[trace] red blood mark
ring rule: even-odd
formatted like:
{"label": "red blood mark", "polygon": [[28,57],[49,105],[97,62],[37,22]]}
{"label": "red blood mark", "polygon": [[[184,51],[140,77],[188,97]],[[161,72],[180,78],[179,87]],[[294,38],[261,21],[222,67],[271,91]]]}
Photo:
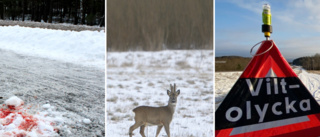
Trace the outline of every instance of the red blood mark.
{"label": "red blood mark", "polygon": [[[1,124],[5,126],[11,124],[18,113],[19,114],[20,114],[24,120],[19,126],[18,128],[22,130],[28,131],[32,131],[30,130],[35,126],[37,126],[37,122],[38,120],[31,115],[28,115],[21,112],[17,112],[7,109],[0,108],[0,118],[6,118],[5,121],[6,119],[5,123],[3,123]],[[13,115],[9,117],[7,117],[7,116],[12,113]]]}
{"label": "red blood mark", "polygon": [[56,133],[59,133],[59,129],[55,127],[54,130]]}
{"label": "red blood mark", "polygon": [[9,132],[5,132],[4,135],[7,136],[13,136],[13,134]]}
{"label": "red blood mark", "polygon": [[[31,131],[33,128],[38,126],[38,119],[33,117],[33,116],[26,113],[26,109],[25,111],[24,108],[22,112],[21,108],[22,110],[22,106],[14,107],[16,106],[11,105],[7,105],[8,109],[0,108],[0,119],[4,119],[4,120],[1,124],[4,126],[11,124],[17,116],[18,115],[19,115],[24,119],[18,127],[18,129],[23,130],[27,132]],[[25,132],[19,133],[11,132],[7,132],[1,135],[5,135],[15,137],[26,137],[26,133]],[[55,132],[59,133],[59,129],[55,128],[54,129]],[[38,134],[43,134],[41,131],[37,131]],[[52,122],[52,123],[49,124],[53,126],[56,124]],[[37,113],[39,113],[38,111]]]}
{"label": "red blood mark", "polygon": [[8,108],[14,110],[18,110],[22,109],[22,105],[25,103],[23,102],[22,101],[21,105],[17,106],[11,105],[7,105]]}
{"label": "red blood mark", "polygon": [[14,105],[7,105],[9,109],[11,109],[15,110],[16,109]]}
{"label": "red blood mark", "polygon": [[30,115],[22,115],[22,116],[25,121],[20,124],[18,128],[22,130],[29,131],[31,131],[32,128],[36,126],[37,126],[37,122],[38,120],[32,116]]}
{"label": "red blood mark", "polygon": [[15,112],[8,109],[6,109],[0,108],[0,118],[4,118],[8,116],[9,114],[14,113],[15,113]]}
{"label": "red blood mark", "polygon": [[26,133],[20,133],[15,135],[13,136],[15,137],[26,137]]}
{"label": "red blood mark", "polygon": [[5,126],[11,124],[13,122],[14,118],[15,115],[12,115],[12,116],[8,118],[8,117],[4,120],[6,120],[5,123],[3,123],[1,124]]}

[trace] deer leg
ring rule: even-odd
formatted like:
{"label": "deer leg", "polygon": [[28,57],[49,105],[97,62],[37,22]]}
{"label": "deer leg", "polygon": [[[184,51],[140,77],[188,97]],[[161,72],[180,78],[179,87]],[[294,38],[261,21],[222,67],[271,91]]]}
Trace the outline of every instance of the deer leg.
{"label": "deer leg", "polygon": [[169,124],[165,124],[164,127],[168,137],[170,137],[170,133]]}
{"label": "deer leg", "polygon": [[132,134],[133,130],[134,130],[143,124],[144,123],[138,123],[136,122],[135,124],[130,127],[129,132],[129,136],[132,137]]}
{"label": "deer leg", "polygon": [[140,134],[143,136],[141,137],[146,137],[144,133],[145,125],[141,125],[143,126],[140,126]]}
{"label": "deer leg", "polygon": [[157,127],[156,136],[157,137],[158,137],[159,134],[163,126],[164,125],[160,125]]}

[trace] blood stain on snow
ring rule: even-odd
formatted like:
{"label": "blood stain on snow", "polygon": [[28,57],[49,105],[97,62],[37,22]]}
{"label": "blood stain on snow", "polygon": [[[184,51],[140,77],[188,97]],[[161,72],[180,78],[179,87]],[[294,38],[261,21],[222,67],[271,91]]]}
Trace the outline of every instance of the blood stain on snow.
{"label": "blood stain on snow", "polygon": [[[4,126],[11,126],[11,128],[14,124],[14,128],[17,130],[11,131],[4,131],[2,135],[0,135],[1,136],[7,136],[22,137],[26,137],[28,132],[32,131],[33,130],[39,126],[38,123],[39,121],[43,121],[36,118],[33,115],[27,114],[25,109],[23,109],[23,102],[22,100],[16,105],[12,105],[6,104],[8,105],[1,105],[5,108],[0,108],[0,125]],[[44,134],[41,130],[37,129],[36,129],[37,134],[41,136],[41,135],[45,135]],[[58,129],[54,129],[54,132],[58,133],[59,131]],[[50,121],[50,125],[54,125],[54,123]],[[7,108],[4,107],[7,106]]]}
{"label": "blood stain on snow", "polygon": [[[37,122],[38,120],[31,115],[28,115],[21,112],[16,112],[12,110],[0,108],[0,118],[4,118],[6,119],[5,123],[3,123],[1,124],[5,126],[11,124],[14,120],[17,115],[21,115],[24,120],[19,126],[18,128],[22,130],[29,131],[35,126],[37,126]],[[11,113],[12,115],[9,117],[8,117]]]}
{"label": "blood stain on snow", "polygon": [[22,130],[28,131],[32,131],[30,130],[35,126],[37,126],[37,119],[33,118],[33,116],[22,115],[22,116],[25,121],[20,124],[18,128]]}

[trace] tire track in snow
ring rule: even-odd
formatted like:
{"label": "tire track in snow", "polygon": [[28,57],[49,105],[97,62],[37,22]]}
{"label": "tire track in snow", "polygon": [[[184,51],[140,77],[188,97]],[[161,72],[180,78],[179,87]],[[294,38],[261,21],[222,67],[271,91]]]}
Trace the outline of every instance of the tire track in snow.
{"label": "tire track in snow", "polygon": [[319,104],[320,104],[320,75],[306,72],[305,70],[302,70],[301,73],[298,74],[298,76],[303,83],[309,91]]}

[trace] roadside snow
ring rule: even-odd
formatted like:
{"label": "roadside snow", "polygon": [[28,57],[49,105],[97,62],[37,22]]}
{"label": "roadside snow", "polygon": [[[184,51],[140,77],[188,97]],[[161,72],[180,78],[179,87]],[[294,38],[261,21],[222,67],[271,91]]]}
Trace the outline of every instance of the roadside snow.
{"label": "roadside snow", "polygon": [[104,69],[105,65],[105,43],[106,37],[104,32],[92,31],[79,31],[81,32],[71,31],[54,30],[48,29],[32,28],[16,26],[1,26],[0,29],[1,34],[0,41],[0,49],[9,50],[20,54],[45,58],[71,63],[94,67],[101,69]]}

